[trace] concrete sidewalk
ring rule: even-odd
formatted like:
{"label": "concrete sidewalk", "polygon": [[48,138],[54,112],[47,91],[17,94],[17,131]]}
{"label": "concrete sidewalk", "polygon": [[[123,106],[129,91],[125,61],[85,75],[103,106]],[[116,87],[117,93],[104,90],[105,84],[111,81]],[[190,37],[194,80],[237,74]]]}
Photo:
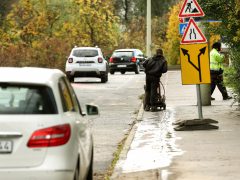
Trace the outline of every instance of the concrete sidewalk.
{"label": "concrete sidewalk", "polygon": [[111,179],[123,179],[132,180],[137,179],[156,180],[200,180],[204,179],[215,180],[233,180],[240,179],[240,174],[239,170],[240,162],[240,111],[236,110],[237,106],[231,106],[233,100],[223,101],[221,95],[217,89],[215,91],[213,95],[216,99],[211,106],[203,106],[203,117],[213,119],[218,121],[219,130],[175,131],[172,123],[181,120],[195,119],[198,118],[198,113],[196,91],[196,85],[183,86],[181,83],[181,71],[169,71],[163,79],[163,81],[166,91],[166,98],[167,110],[156,112],[144,112],[142,108],[140,109],[137,123],[133,127],[123,149]]}

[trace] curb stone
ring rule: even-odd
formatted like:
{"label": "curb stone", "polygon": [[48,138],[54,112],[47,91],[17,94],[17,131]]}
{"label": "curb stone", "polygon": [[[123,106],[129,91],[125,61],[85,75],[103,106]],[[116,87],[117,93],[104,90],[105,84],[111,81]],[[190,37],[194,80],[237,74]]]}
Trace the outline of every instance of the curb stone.
{"label": "curb stone", "polygon": [[137,121],[133,126],[130,131],[128,136],[124,144],[124,146],[120,154],[118,162],[115,167],[112,175],[110,178],[112,180],[117,179],[122,170],[121,167],[121,163],[120,164],[119,166],[118,163],[121,162],[127,158],[127,154],[131,145],[131,144],[133,140],[138,127],[138,122],[142,120],[143,115],[144,111],[143,109],[143,105],[141,102],[140,108],[137,115],[136,120]]}

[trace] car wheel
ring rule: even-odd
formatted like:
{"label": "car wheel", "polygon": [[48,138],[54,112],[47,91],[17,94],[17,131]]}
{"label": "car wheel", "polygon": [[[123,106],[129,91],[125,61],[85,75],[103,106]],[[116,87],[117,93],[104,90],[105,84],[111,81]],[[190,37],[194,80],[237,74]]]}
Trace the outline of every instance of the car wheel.
{"label": "car wheel", "polygon": [[111,70],[110,69],[110,74],[114,74],[115,72]]}
{"label": "car wheel", "polygon": [[121,74],[125,74],[125,71],[121,71]]}
{"label": "car wheel", "polygon": [[108,80],[108,74],[106,72],[101,78],[101,83],[106,83]]}
{"label": "car wheel", "polygon": [[94,154],[93,149],[92,147],[92,152],[91,161],[89,167],[88,173],[87,176],[87,180],[93,180],[93,158]]}
{"label": "car wheel", "polygon": [[72,180],[79,180],[79,171],[80,173],[79,168],[78,163],[79,165],[78,161],[77,163],[74,174],[74,179]]}
{"label": "car wheel", "polygon": [[72,83],[74,82],[74,76],[68,76],[69,81]]}
{"label": "car wheel", "polygon": [[140,73],[140,69],[139,65],[136,65],[136,67],[135,74],[139,74]]}
{"label": "car wheel", "polygon": [[166,104],[164,102],[163,109],[166,110]]}

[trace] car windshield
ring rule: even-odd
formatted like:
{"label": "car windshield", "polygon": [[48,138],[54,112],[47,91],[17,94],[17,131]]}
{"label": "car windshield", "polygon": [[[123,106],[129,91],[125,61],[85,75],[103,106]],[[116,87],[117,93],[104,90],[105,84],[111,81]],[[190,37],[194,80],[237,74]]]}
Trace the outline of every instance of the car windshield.
{"label": "car windshield", "polygon": [[133,52],[131,51],[116,51],[113,53],[113,57],[125,57],[123,56],[128,57],[132,57],[133,56]]}
{"label": "car windshield", "polygon": [[4,83],[0,83],[0,114],[57,114],[57,110],[55,101],[53,97],[53,94],[50,88],[45,86],[37,86],[17,85],[13,85]]}
{"label": "car windshield", "polygon": [[75,49],[77,50],[73,50],[73,56],[78,57],[93,57],[98,56],[98,51],[93,49]]}

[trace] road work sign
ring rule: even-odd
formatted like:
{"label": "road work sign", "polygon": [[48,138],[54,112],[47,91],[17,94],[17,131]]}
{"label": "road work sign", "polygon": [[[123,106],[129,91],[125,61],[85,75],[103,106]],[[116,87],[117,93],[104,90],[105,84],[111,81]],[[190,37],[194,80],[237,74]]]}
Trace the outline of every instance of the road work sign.
{"label": "road work sign", "polygon": [[182,84],[184,85],[197,84],[207,84],[211,83],[210,75],[209,54],[208,49],[208,45],[209,44],[206,43],[202,44],[191,44],[185,45],[181,44],[180,47],[181,68],[182,76]]}
{"label": "road work sign", "polygon": [[199,28],[193,19],[191,18],[185,31],[184,30],[184,34],[181,41],[181,44],[185,44],[198,43],[203,43],[207,42],[207,41],[204,35]]}
{"label": "road work sign", "polygon": [[201,17],[205,15],[203,11],[196,0],[185,0],[184,4],[183,5],[179,14],[179,18],[195,17]]}

